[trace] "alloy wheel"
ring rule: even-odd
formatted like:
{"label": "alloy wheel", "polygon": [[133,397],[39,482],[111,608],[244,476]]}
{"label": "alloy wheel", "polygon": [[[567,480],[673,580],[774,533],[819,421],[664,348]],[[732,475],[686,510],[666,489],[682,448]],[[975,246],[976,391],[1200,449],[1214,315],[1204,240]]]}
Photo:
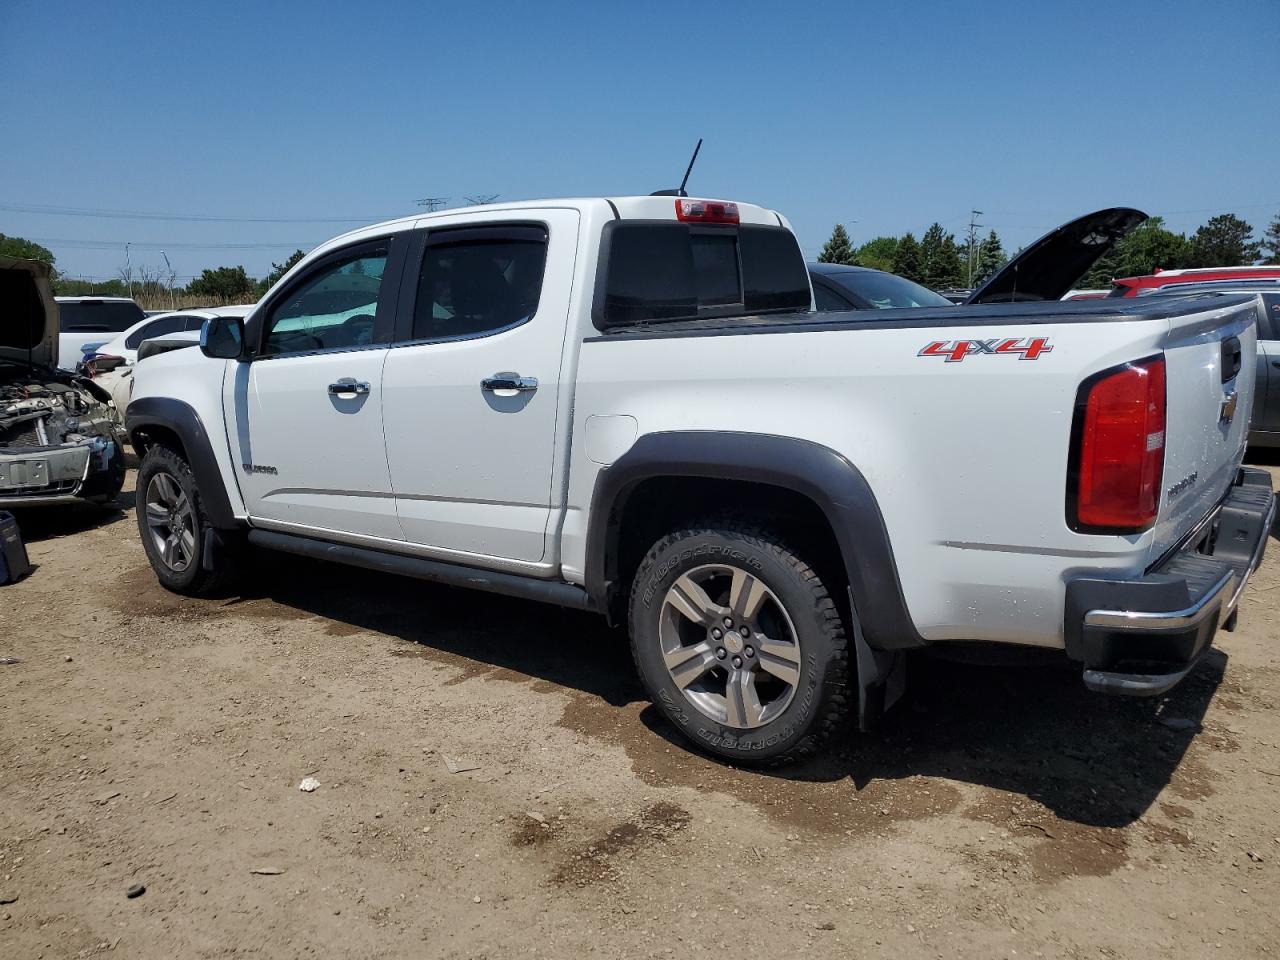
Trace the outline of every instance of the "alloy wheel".
{"label": "alloy wheel", "polygon": [[771,722],[788,707],[799,685],[802,659],[798,636],[792,621],[777,595],[757,576],[741,568],[723,564],[708,564],[691,569],[677,578],[665,595],[659,621],[659,644],[670,677],[694,709],[717,722],[739,729],[754,729]]}
{"label": "alloy wheel", "polygon": [[175,479],[168,473],[158,472],[151,479],[148,485],[145,500],[146,519],[155,549],[161,560],[172,572],[179,573],[185,571],[194,560],[195,548],[195,517],[190,500]]}

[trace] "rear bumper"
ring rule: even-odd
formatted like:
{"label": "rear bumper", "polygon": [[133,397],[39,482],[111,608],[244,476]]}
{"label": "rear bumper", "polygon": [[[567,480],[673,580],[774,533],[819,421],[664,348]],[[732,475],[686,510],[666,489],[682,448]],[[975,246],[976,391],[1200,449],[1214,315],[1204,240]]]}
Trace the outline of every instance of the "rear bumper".
{"label": "rear bumper", "polygon": [[1261,562],[1276,513],[1276,502],[1268,472],[1243,467],[1225,498],[1188,539],[1141,578],[1120,581],[1082,578],[1067,583],[1065,635],[1068,655],[1084,664],[1084,684],[1096,692],[1150,697],[1164,693],[1186,676],[1209,648],[1219,627],[1233,630],[1237,605],[1248,579]]}

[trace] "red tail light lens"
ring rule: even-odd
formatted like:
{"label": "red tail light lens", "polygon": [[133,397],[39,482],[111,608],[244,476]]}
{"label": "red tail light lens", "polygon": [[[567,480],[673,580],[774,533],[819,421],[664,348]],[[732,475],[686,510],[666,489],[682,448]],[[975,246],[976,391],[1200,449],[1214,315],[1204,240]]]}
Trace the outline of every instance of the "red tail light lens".
{"label": "red tail light lens", "polygon": [[1147,529],[1154,523],[1158,510],[1164,458],[1166,418],[1166,377],[1163,357],[1125,365],[1086,382],[1078,399],[1073,438],[1075,448],[1067,513],[1073,529],[1082,532],[1133,533]]}
{"label": "red tail light lens", "polygon": [[95,378],[100,375],[121,366],[125,361],[122,357],[98,353],[94,353],[83,361],[84,372],[91,378]]}
{"label": "red tail light lens", "polygon": [[736,203],[729,202],[680,198],[675,201],[675,210],[677,219],[683,222],[720,224],[738,224],[740,220],[738,207]]}

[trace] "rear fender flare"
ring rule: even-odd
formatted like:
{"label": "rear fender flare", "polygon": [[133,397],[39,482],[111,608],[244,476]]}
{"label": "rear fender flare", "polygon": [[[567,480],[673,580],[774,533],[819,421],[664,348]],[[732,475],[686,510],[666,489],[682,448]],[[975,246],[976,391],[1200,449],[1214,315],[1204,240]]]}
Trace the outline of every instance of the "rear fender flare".
{"label": "rear fender flare", "polygon": [[678,431],[645,434],[620,458],[598,474],[592,496],[586,546],[585,586],[599,609],[606,610],[616,585],[610,581],[611,560],[617,556],[618,523],[630,492],[646,479],[680,477],[738,480],[779,487],[807,497],[822,511],[837,541],[861,630],[872,649],[895,650],[925,645],[907,611],[889,537],[878,503],[863,474],[841,454],[818,443],[782,436],[736,432]]}

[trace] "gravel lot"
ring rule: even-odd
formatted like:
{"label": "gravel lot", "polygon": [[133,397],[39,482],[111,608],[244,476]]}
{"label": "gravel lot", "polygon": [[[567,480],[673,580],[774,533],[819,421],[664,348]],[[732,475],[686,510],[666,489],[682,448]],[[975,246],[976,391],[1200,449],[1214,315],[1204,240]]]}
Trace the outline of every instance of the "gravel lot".
{"label": "gravel lot", "polygon": [[36,572],[20,585],[0,590],[0,656],[22,659],[0,667],[0,931],[0,957],[455,957],[846,956],[869,957],[1258,957],[1280,952],[1280,652],[1280,549],[1273,549],[1243,600],[1240,627],[1168,699],[1130,702],[1088,695],[1071,669],[913,663],[909,696],[873,735],[857,736],[825,760],[774,775],[734,770],[689,753],[642,698],[622,635],[587,615],[273,555],[256,559],[246,595],[213,601],[183,600],[158,588],[138,544],[130,495],[127,510],[23,517]]}

